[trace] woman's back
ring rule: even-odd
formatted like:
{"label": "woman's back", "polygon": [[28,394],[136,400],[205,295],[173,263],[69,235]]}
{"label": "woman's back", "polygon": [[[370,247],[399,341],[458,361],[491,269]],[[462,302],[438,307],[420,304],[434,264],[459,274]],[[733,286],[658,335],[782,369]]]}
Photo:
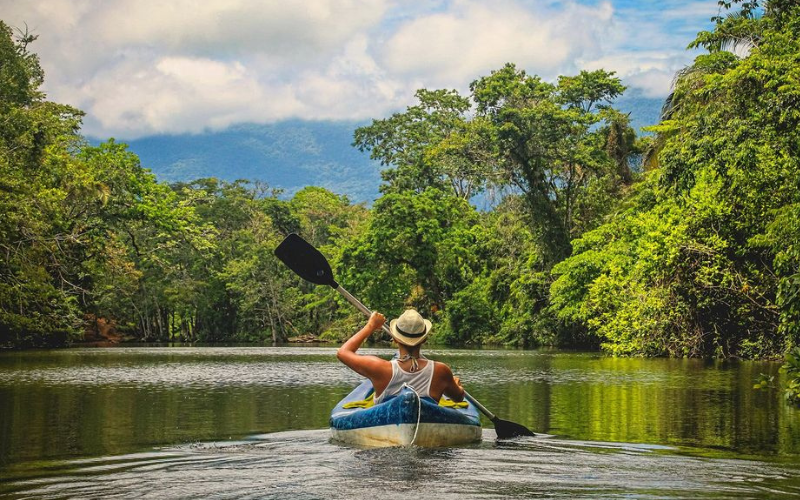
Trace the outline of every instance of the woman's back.
{"label": "woman's back", "polygon": [[404,386],[408,386],[413,390],[421,397],[431,397],[430,390],[434,375],[435,362],[422,358],[420,361],[424,360],[424,365],[420,364],[420,368],[415,371],[409,371],[400,366],[400,362],[396,359],[391,359],[392,371],[392,377],[385,389],[374,398],[377,404],[387,397],[398,395]]}

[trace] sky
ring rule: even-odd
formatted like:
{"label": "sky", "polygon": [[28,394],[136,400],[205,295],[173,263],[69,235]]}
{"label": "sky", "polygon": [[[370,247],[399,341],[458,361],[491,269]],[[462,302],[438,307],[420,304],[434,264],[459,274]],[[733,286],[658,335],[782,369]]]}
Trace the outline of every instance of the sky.
{"label": "sky", "polygon": [[38,54],[46,74],[44,89],[49,100],[72,105],[86,112],[83,134],[100,138],[134,139],[151,135],[193,133],[220,130],[239,123],[272,123],[284,120],[367,120],[383,118],[414,104],[416,89],[455,89],[467,95],[470,83],[509,62],[548,81],[584,70],[603,69],[616,72],[630,90],[648,97],[666,97],[676,71],[691,63],[697,53],[685,49],[699,31],[711,28],[710,18],[718,13],[717,0],[605,0],[601,1],[503,0],[0,0],[0,20],[40,37],[29,48]]}

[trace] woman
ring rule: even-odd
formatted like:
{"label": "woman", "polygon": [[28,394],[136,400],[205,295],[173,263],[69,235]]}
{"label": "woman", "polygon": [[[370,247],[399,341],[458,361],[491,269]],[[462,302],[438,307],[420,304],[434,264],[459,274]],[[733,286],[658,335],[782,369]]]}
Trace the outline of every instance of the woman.
{"label": "woman", "polygon": [[385,322],[385,317],[377,312],[373,312],[365,326],[348,340],[337,352],[337,358],[347,366],[370,380],[374,388],[376,405],[387,398],[398,394],[403,386],[409,386],[421,397],[429,397],[438,402],[443,395],[457,402],[464,400],[464,390],[458,378],[453,376],[452,371],[446,364],[429,360],[420,354],[420,348],[431,332],[431,322],[424,319],[415,309],[408,309],[398,318],[390,322],[390,332],[399,349],[399,356],[389,361],[370,355],[358,355],[357,351],[365,340],[376,330],[381,330]]}

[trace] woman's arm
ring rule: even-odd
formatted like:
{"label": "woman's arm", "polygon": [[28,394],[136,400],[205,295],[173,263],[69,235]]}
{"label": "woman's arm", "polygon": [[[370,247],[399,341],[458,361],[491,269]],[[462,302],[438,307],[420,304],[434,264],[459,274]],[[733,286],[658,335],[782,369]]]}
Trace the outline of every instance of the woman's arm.
{"label": "woman's arm", "polygon": [[[376,379],[383,378],[387,369],[391,370],[390,363],[375,356],[358,355],[357,351],[368,337],[369,338],[374,331],[381,329],[385,322],[385,318],[380,312],[373,312],[366,325],[343,344],[337,352],[337,358],[343,363],[358,373],[372,380],[377,389]],[[390,371],[388,376],[392,377]]]}
{"label": "woman's arm", "polygon": [[450,368],[443,363],[437,363],[435,368],[439,368],[439,375],[443,389],[441,393],[454,401],[458,402],[463,401],[465,393],[459,378],[454,376]]}

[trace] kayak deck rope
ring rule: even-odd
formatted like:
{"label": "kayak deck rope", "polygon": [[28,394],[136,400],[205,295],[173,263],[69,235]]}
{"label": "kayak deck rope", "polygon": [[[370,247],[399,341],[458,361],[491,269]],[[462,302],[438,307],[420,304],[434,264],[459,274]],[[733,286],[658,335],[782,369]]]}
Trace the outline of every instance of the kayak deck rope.
{"label": "kayak deck rope", "polygon": [[415,394],[418,404],[417,421],[415,427],[414,434],[410,443],[409,442],[409,446],[413,446],[417,438],[420,423],[421,419],[421,398],[419,394],[416,390],[406,384],[403,385],[410,390]]}

